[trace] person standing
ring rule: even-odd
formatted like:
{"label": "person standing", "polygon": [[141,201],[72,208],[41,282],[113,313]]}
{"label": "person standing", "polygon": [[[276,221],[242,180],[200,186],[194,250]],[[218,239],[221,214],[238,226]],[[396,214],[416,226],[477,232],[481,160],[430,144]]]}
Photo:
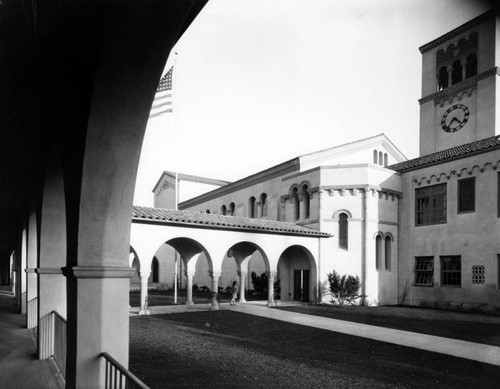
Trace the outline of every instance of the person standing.
{"label": "person standing", "polygon": [[236,281],[233,281],[232,288],[232,298],[230,304],[231,305],[235,305],[238,293],[238,286]]}

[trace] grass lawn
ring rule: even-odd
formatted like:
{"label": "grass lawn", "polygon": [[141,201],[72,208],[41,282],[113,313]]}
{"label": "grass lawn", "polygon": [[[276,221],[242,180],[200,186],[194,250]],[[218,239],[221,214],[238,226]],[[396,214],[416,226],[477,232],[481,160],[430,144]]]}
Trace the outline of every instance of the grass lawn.
{"label": "grass lawn", "polygon": [[414,307],[381,306],[375,307],[365,307],[361,306],[351,307],[342,307],[331,305],[310,305],[302,304],[294,306],[278,307],[284,310],[338,319],[420,333],[464,340],[474,342],[500,346],[500,316],[496,316],[463,312],[455,312]]}
{"label": "grass lawn", "polygon": [[229,310],[221,310],[146,316],[135,316],[130,318],[130,370],[153,388],[340,388],[427,388],[431,387],[448,388],[497,388],[500,375],[500,367],[424,351],[253,316]]}

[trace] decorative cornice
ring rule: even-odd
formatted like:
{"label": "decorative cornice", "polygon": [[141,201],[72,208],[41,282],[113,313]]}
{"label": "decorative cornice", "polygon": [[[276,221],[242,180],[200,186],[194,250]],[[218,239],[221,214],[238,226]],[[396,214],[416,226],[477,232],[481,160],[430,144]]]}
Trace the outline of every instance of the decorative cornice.
{"label": "decorative cornice", "polygon": [[419,49],[421,53],[423,53],[432,49],[469,30],[473,27],[482,23],[499,12],[495,9],[491,9],[466,23],[461,25],[445,34],[422,46]]}
{"label": "decorative cornice", "polygon": [[500,159],[496,163],[488,162],[484,163],[482,166],[476,164],[469,168],[454,169],[447,172],[443,172],[429,175],[430,176],[423,176],[419,178],[413,178],[412,183],[421,186],[424,181],[428,184],[434,181],[438,183],[444,181],[450,180],[452,176],[456,176],[458,178],[471,176],[474,174],[474,170],[476,170],[480,173],[484,173],[487,167],[491,167],[492,171],[498,171],[498,167],[500,164]]}
{"label": "decorative cornice", "polygon": [[477,82],[484,79],[495,75],[500,76],[500,68],[496,66],[475,76],[467,79],[463,81],[439,91],[422,98],[418,100],[420,105],[424,104],[430,101],[434,101],[437,104],[445,101],[453,97],[462,92],[470,92],[477,87]]}
{"label": "decorative cornice", "polygon": [[62,269],[63,268],[38,268],[34,271],[38,274],[50,275],[54,275],[63,274]]}
{"label": "decorative cornice", "polygon": [[402,192],[394,190],[373,185],[365,184],[355,184],[353,185],[336,185],[324,186],[318,187],[322,190],[329,192],[330,194],[334,191],[338,191],[344,193],[347,191],[370,191],[378,192],[383,194],[395,196],[398,198],[402,198]]}
{"label": "decorative cornice", "polygon": [[130,267],[110,266],[76,266],[71,268],[69,267],[62,268],[62,272],[66,277],[83,278],[99,279],[108,278],[131,278],[135,274],[136,270]]}

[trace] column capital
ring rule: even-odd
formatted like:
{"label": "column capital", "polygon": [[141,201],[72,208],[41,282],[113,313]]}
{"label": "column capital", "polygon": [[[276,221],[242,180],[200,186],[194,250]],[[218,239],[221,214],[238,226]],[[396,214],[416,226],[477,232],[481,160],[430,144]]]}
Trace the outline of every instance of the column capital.
{"label": "column capital", "polygon": [[248,274],[248,272],[247,271],[243,271],[239,270],[238,272],[237,270],[237,275],[241,277],[241,276],[245,276],[245,278]]}
{"label": "column capital", "polygon": [[52,274],[54,275],[61,274],[63,273],[62,268],[38,268],[34,269],[37,274]]}
{"label": "column capital", "polygon": [[151,273],[150,271],[140,271],[139,274],[141,278],[149,278],[149,277]]}
{"label": "column capital", "polygon": [[66,267],[62,268],[62,272],[66,277],[83,278],[93,278],[97,279],[102,278],[130,278],[135,274],[135,269],[127,266],[126,267],[118,266],[76,266],[74,267]]}
{"label": "column capital", "polygon": [[267,275],[269,279],[275,279],[277,275],[277,271],[268,271],[270,272],[266,272],[266,276]]}
{"label": "column capital", "polygon": [[221,276],[222,272],[220,271],[209,271],[209,275],[213,278],[217,279]]}

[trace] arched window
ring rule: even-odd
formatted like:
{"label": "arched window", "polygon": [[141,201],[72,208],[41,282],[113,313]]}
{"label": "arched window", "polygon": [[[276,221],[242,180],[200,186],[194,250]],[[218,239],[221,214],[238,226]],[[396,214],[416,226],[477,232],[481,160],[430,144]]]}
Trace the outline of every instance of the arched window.
{"label": "arched window", "polygon": [[378,152],[379,151],[375,150],[373,152],[373,163],[376,164],[378,163]]}
{"label": "arched window", "polygon": [[347,250],[348,248],[348,216],[346,213],[343,213],[339,214],[338,224],[339,230],[338,234],[339,240],[339,248],[341,248]]}
{"label": "arched window", "polygon": [[386,236],[385,241],[385,268],[386,270],[390,270],[391,268],[391,249],[392,241],[390,236]]}
{"label": "arched window", "polygon": [[255,197],[252,196],[249,200],[248,207],[248,217],[253,218],[255,217],[255,204],[256,200]]}
{"label": "arched window", "polygon": [[298,194],[298,187],[297,189],[296,187],[292,189],[293,209],[294,220],[299,220],[300,216],[300,206]]}
{"label": "arched window", "polygon": [[381,150],[379,153],[378,164],[381,165],[383,164],[383,154]]}
{"label": "arched window", "polygon": [[222,205],[221,209],[221,213],[222,215],[226,215],[227,211],[227,207],[224,205]]}
{"label": "arched window", "polygon": [[466,78],[469,78],[474,76],[477,75],[477,57],[475,53],[470,53],[466,58]]}
{"label": "arched window", "polygon": [[301,189],[303,198],[303,203],[304,215],[305,219],[309,219],[310,217],[310,196],[308,191],[308,187],[307,185],[303,185]]}
{"label": "arched window", "polygon": [[438,91],[443,90],[443,89],[448,87],[448,71],[446,66],[443,66],[439,68],[438,75]]}
{"label": "arched window", "polygon": [[375,263],[377,271],[378,269],[379,271],[381,267],[382,253],[382,238],[380,234],[376,236],[375,248],[376,250],[376,263]]}
{"label": "arched window", "polygon": [[206,212],[208,214],[210,214],[211,213],[209,209],[207,209]]}
{"label": "arched window", "polygon": [[386,153],[384,153],[384,167],[388,165],[388,154]]}
{"label": "arched window", "polygon": [[151,272],[152,280],[150,280],[154,283],[158,283],[159,281],[159,263],[157,258],[155,257],[154,256],[151,266]]}
{"label": "arched window", "polygon": [[452,67],[452,85],[462,81],[462,64],[460,60],[457,60],[453,62]]}
{"label": "arched window", "polygon": [[261,208],[261,217],[266,217],[267,215],[267,195],[264,193],[263,192],[260,196]]}
{"label": "arched window", "polygon": [[233,201],[231,204],[230,202],[229,209],[229,214],[230,216],[234,216],[235,209],[235,205]]}

